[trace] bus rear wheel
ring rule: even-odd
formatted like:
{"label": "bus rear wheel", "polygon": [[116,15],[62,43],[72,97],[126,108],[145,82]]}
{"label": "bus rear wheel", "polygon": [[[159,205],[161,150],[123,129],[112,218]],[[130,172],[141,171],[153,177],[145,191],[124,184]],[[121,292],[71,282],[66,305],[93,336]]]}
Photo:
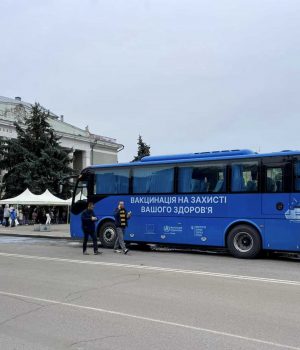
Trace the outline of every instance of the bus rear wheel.
{"label": "bus rear wheel", "polygon": [[116,231],[116,227],[114,223],[112,222],[105,222],[101,227],[99,233],[99,238],[103,247],[106,248],[113,248],[117,236]]}
{"label": "bus rear wheel", "polygon": [[233,256],[239,258],[253,258],[257,257],[261,250],[261,239],[258,231],[254,228],[248,225],[239,225],[231,229],[227,237],[227,245],[228,249]]}

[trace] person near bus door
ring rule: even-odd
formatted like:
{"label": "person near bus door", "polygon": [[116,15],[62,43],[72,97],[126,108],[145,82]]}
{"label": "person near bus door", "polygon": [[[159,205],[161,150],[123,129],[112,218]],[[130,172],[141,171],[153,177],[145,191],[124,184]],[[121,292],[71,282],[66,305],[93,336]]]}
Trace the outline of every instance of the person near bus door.
{"label": "person near bus door", "polygon": [[83,245],[83,253],[84,255],[88,255],[87,250],[87,244],[89,236],[91,236],[93,243],[94,255],[101,254],[98,250],[96,233],[95,232],[95,221],[97,221],[98,220],[93,210],[94,209],[94,205],[91,201],[90,203],[89,201],[87,209],[84,210],[81,216],[82,225],[82,229],[84,234]]}
{"label": "person near bus door", "polygon": [[118,253],[121,253],[120,246],[124,254],[127,254],[129,250],[126,247],[124,240],[124,236],[125,230],[128,224],[128,220],[131,216],[131,212],[127,212],[125,208],[124,203],[123,201],[120,201],[114,213],[116,228],[117,237],[114,246],[114,251]]}

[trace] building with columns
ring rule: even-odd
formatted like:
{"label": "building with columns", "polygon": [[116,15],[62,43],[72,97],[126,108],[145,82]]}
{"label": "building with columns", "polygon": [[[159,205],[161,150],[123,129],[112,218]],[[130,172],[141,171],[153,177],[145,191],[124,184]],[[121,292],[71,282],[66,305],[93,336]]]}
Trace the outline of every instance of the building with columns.
{"label": "building with columns", "polygon": [[[103,164],[118,163],[118,153],[125,147],[121,144],[117,143],[116,139],[91,133],[87,127],[84,129],[79,128],[64,121],[64,117],[55,115],[55,114],[49,111],[50,114],[48,121],[50,125],[61,138],[60,142],[62,147],[73,148],[73,168],[79,172],[84,168],[92,164]],[[0,96],[0,137],[16,138],[17,134],[15,129],[14,122],[21,123],[23,118],[29,115],[32,104],[27,102],[22,101],[21,97],[15,97],[14,99]]]}

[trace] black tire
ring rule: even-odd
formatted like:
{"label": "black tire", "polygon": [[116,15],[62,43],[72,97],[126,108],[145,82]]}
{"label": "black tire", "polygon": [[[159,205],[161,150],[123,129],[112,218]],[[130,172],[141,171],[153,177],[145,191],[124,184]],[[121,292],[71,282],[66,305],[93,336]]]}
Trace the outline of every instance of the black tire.
{"label": "black tire", "polygon": [[229,251],[234,257],[241,258],[246,258],[248,259],[257,257],[261,250],[262,245],[261,243],[261,239],[260,235],[256,229],[251,226],[247,225],[239,225],[231,229],[227,237],[227,246]]}
{"label": "black tire", "polygon": [[104,248],[113,248],[117,236],[116,231],[116,227],[114,223],[112,222],[106,222],[100,227],[99,234],[99,238],[101,243]]}

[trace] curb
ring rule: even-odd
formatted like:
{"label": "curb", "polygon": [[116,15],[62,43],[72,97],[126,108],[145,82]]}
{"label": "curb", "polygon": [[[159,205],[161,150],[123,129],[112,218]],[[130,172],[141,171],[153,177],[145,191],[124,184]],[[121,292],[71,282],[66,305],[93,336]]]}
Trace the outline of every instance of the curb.
{"label": "curb", "polygon": [[61,239],[70,240],[71,238],[71,237],[53,236],[49,236],[34,234],[26,234],[8,233],[0,233],[0,236],[13,237],[25,237],[38,238],[55,239]]}

